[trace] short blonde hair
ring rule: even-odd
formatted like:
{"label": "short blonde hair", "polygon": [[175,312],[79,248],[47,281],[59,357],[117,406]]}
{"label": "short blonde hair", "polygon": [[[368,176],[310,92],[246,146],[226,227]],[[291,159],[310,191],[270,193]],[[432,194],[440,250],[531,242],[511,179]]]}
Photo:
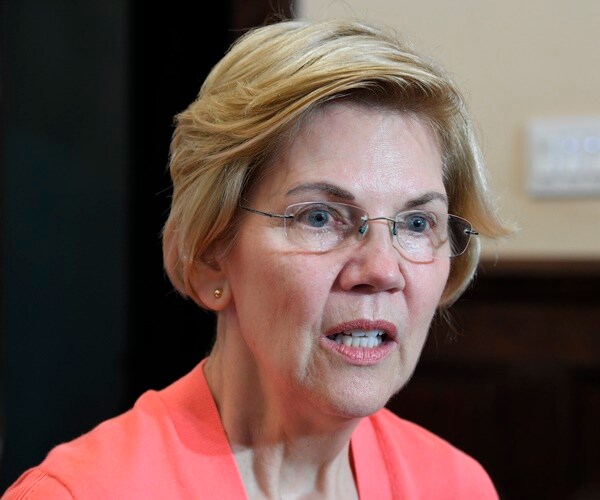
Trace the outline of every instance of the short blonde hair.
{"label": "short blonde hair", "polygon": [[[283,21],[251,30],[238,39],[206,78],[195,101],[177,116],[171,144],[169,165],[173,188],[172,206],[163,233],[163,252],[165,269],[173,285],[182,295],[194,298],[201,305],[190,282],[192,268],[199,257],[206,260],[217,242],[225,248],[232,244],[240,217],[240,203],[250,186],[254,185],[311,112],[335,99],[363,99],[389,109],[412,113],[432,126],[442,144],[445,185],[449,199],[450,212],[468,219],[481,234],[492,238],[507,235],[510,229],[499,219],[486,183],[483,163],[464,100],[452,81],[438,65],[417,53],[391,30],[360,21],[330,20],[326,21]],[[448,306],[465,290],[475,273],[479,258],[479,242],[475,237],[465,253],[452,259],[450,275],[440,305]]]}

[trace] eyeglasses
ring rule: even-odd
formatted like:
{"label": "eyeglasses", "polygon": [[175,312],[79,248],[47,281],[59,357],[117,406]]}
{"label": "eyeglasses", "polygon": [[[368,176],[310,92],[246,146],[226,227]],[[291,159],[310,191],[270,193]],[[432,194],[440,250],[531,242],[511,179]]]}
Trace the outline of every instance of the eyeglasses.
{"label": "eyeglasses", "polygon": [[466,250],[471,237],[478,234],[467,220],[454,215],[440,214],[423,210],[410,210],[399,213],[392,218],[386,217],[370,217],[364,210],[356,206],[337,202],[303,202],[288,206],[283,214],[270,213],[244,206],[240,207],[252,213],[268,217],[282,219],[288,240],[302,248],[314,252],[326,252],[356,244],[364,238],[369,228],[369,221],[384,221],[388,223],[392,235],[402,251],[411,261],[423,263],[430,262],[439,257],[456,257]]}

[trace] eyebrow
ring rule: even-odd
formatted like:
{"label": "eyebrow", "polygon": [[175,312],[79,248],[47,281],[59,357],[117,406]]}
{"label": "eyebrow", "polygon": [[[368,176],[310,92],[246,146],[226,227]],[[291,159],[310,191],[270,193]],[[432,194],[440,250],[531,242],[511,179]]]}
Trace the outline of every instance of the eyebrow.
{"label": "eyebrow", "polygon": [[349,201],[355,200],[355,196],[350,192],[330,183],[322,182],[317,182],[313,183],[308,183],[297,186],[289,190],[286,194],[288,196],[300,193],[315,192],[323,192],[341,199]]}
{"label": "eyebrow", "polygon": [[437,200],[441,201],[446,206],[448,206],[448,201],[447,197],[443,194],[438,192],[429,192],[415,199],[411,200],[406,203],[406,208],[412,208],[424,205],[432,201]]}

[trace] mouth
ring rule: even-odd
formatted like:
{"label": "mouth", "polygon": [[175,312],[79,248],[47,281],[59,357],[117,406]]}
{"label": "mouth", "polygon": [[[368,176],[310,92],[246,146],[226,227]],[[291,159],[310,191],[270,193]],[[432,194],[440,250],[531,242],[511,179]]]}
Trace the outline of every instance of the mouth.
{"label": "mouth", "polygon": [[322,338],[323,347],[337,357],[354,366],[372,366],[377,365],[398,349],[398,331],[394,323],[383,320],[372,320],[360,319],[339,324],[327,330]]}
{"label": "mouth", "polygon": [[390,340],[390,338],[384,330],[380,329],[372,329],[366,330],[355,328],[336,333],[327,336],[327,338],[337,343],[352,347],[375,348]]}
{"label": "mouth", "polygon": [[357,320],[340,324],[326,332],[326,338],[338,344],[354,348],[361,348],[374,349],[393,342],[397,335],[397,330],[395,325],[387,321],[379,320],[375,321],[367,320]]}

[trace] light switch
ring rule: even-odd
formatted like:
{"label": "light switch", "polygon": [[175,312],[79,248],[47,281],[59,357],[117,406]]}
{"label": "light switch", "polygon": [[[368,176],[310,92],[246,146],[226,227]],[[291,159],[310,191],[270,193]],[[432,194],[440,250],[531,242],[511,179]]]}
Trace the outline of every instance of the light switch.
{"label": "light switch", "polygon": [[592,117],[563,117],[532,120],[528,125],[526,142],[528,163],[528,192],[535,197],[574,197],[589,196],[600,197],[600,116]]}

